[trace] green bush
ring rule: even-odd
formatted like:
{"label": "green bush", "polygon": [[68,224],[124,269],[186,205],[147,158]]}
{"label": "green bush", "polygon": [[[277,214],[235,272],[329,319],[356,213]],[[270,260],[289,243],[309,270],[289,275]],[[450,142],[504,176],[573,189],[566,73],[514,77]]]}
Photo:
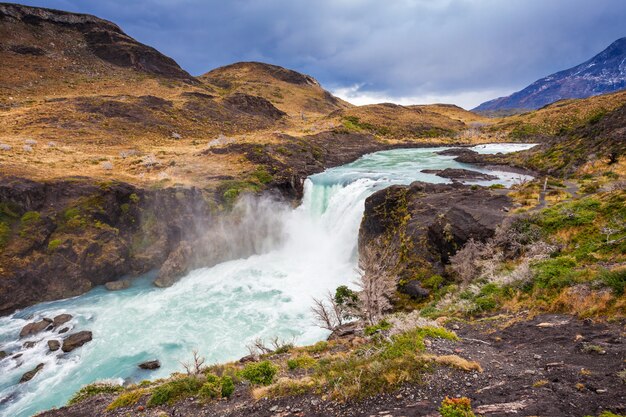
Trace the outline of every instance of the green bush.
{"label": "green bush", "polygon": [[203,384],[198,392],[198,395],[204,398],[213,399],[221,397],[222,387],[220,378],[213,374],[206,374],[206,382]]}
{"label": "green bush", "polygon": [[471,407],[471,403],[469,399],[465,397],[456,398],[452,398],[446,397],[442,402],[441,407],[438,409],[442,417],[475,417]]}
{"label": "green bush", "polygon": [[96,395],[106,393],[115,393],[123,391],[123,386],[106,383],[93,383],[83,387],[77,392],[72,396],[68,403],[68,405],[76,404]]}
{"label": "green bush", "polygon": [[264,385],[268,385],[272,383],[274,377],[278,370],[278,368],[269,361],[264,361],[257,363],[252,363],[245,366],[241,373],[241,377],[249,381],[254,384]]}
{"label": "green bush", "polygon": [[235,386],[233,380],[230,376],[223,376],[221,379],[221,393],[222,397],[227,398],[231,396],[235,389]]}
{"label": "green bush", "polygon": [[319,341],[313,345],[305,348],[307,352],[316,354],[317,353],[321,353],[327,350],[329,345],[327,341]]}
{"label": "green bush", "polygon": [[56,249],[62,244],[62,240],[60,239],[54,239],[48,242],[48,251],[53,251]]}
{"label": "green bush", "polygon": [[0,222],[0,248],[5,246],[8,242],[10,238],[11,230],[8,224],[4,223],[5,222]]}
{"label": "green bush", "polygon": [[375,325],[373,325],[365,327],[364,331],[365,335],[369,336],[373,335],[379,331],[386,330],[390,329],[391,328],[391,324],[384,320],[381,321]]}
{"label": "green bush", "polygon": [[196,394],[202,386],[202,382],[197,378],[188,376],[170,381],[156,387],[153,392],[147,404],[150,407],[161,405],[168,403],[171,404],[182,398]]}
{"label": "green bush", "polygon": [[607,286],[611,288],[613,292],[616,296],[622,296],[626,291],[626,268],[609,271],[610,270],[602,270],[599,275],[599,279]]}
{"label": "green bush", "polygon": [[21,222],[24,224],[32,224],[40,220],[41,216],[39,212],[33,211],[27,211],[21,218]]}

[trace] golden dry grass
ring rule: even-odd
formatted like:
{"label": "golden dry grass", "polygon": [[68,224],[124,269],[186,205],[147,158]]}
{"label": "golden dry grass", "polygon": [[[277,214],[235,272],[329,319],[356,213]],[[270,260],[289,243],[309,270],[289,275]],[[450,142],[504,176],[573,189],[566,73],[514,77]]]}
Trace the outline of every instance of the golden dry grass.
{"label": "golden dry grass", "polygon": [[481,366],[478,362],[468,360],[457,355],[443,355],[439,356],[433,355],[425,355],[425,359],[432,361],[439,364],[452,367],[466,371],[473,371],[482,372],[483,370]]}

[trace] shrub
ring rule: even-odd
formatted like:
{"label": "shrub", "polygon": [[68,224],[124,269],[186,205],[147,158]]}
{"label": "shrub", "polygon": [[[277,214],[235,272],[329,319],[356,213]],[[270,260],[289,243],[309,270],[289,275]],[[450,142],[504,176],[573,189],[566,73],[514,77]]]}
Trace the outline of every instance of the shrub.
{"label": "shrub", "polygon": [[104,393],[116,393],[122,391],[123,387],[115,384],[98,382],[84,386],[77,392],[72,396],[68,403],[68,405],[76,404],[85,400],[93,396]]}
{"label": "shrub", "polygon": [[222,386],[220,378],[213,374],[206,374],[206,382],[202,386],[198,392],[199,396],[206,398],[211,399],[220,398],[222,390]]}
{"label": "shrub", "polygon": [[235,387],[233,379],[229,376],[223,376],[221,379],[221,393],[222,397],[228,398],[231,396],[235,389]]}
{"label": "shrub", "polygon": [[241,373],[241,377],[249,381],[254,384],[264,385],[268,385],[272,383],[274,377],[278,370],[278,368],[269,361],[261,361],[263,362],[249,364],[245,366]]}
{"label": "shrub", "polygon": [[326,341],[320,341],[311,346],[306,347],[306,351],[310,353],[316,354],[317,353],[321,353],[327,350],[329,345],[330,344]]}
{"label": "shrub", "polygon": [[182,398],[195,394],[199,391],[202,386],[202,384],[198,378],[194,377],[184,377],[170,381],[156,387],[153,392],[147,404],[150,407],[161,405],[168,403],[171,404]]}
{"label": "shrub", "polygon": [[139,196],[137,194],[133,193],[131,195],[130,193],[129,200],[130,202],[135,204],[139,202],[140,200]]}
{"label": "shrub", "polygon": [[561,256],[553,259],[549,259],[536,264],[535,269],[535,282],[538,287],[549,289],[559,289],[567,286],[573,283],[576,275],[574,269],[576,263],[573,258]]}
{"label": "shrub", "polygon": [[287,360],[287,365],[290,370],[301,369],[309,369],[313,367],[317,362],[315,359],[308,355],[303,355]]}
{"label": "shrub", "polygon": [[40,220],[41,216],[39,212],[33,211],[28,211],[22,216],[21,221],[24,224],[32,224]]}
{"label": "shrub", "polygon": [[465,397],[456,398],[452,398],[446,397],[442,402],[439,412],[440,412],[442,417],[475,417],[471,407],[471,403],[469,399]]}
{"label": "shrub", "polygon": [[48,251],[53,251],[57,248],[62,244],[62,240],[60,239],[54,239],[48,242]]}
{"label": "shrub", "polygon": [[371,336],[380,331],[384,330],[388,330],[391,326],[391,324],[385,320],[381,321],[375,325],[373,325],[365,327],[364,331],[365,335]]}
{"label": "shrub", "polygon": [[141,389],[131,391],[122,393],[112,402],[107,406],[106,410],[109,411],[114,410],[118,408],[131,406],[137,403],[145,393],[145,390]]}
{"label": "shrub", "polygon": [[8,224],[4,223],[5,222],[0,222],[0,247],[1,247],[5,246],[8,242],[10,238],[10,234],[11,230]]}
{"label": "shrub", "polygon": [[616,296],[622,296],[626,291],[626,268],[623,268],[610,271],[606,270],[602,270],[599,275],[600,280],[607,286],[611,288],[613,292]]}

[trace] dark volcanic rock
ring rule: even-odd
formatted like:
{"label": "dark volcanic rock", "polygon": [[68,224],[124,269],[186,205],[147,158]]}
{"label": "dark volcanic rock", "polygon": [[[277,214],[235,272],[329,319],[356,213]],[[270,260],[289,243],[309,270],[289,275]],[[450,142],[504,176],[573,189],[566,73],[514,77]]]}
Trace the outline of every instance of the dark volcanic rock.
{"label": "dark volcanic rock", "polygon": [[152,370],[157,369],[161,367],[161,365],[159,360],[150,360],[152,361],[147,361],[139,364],[138,367],[145,370]]}
{"label": "dark volcanic rock", "polygon": [[37,342],[35,341],[28,341],[23,344],[23,348],[25,349],[29,349],[35,346]]}
{"label": "dark volcanic rock", "polygon": [[50,326],[53,321],[47,318],[45,318],[37,322],[30,323],[26,325],[21,329],[20,334],[20,338],[26,337],[40,332],[45,330],[49,326]]}
{"label": "dark volcanic rock", "polygon": [[48,340],[47,344],[50,351],[57,351],[60,347],[61,345],[59,341],[57,340]]}
{"label": "dark volcanic rock", "polygon": [[73,317],[72,315],[64,313],[56,316],[53,319],[53,324],[54,328],[57,328],[66,323],[70,321]]}
{"label": "dark volcanic rock", "polygon": [[154,282],[155,285],[159,287],[168,287],[172,285],[189,270],[192,252],[191,245],[187,242],[184,241],[179,244],[178,248],[173,251],[160,269],[157,277]]}
{"label": "dark volcanic rock", "polygon": [[62,348],[63,352],[70,352],[82,346],[86,343],[92,340],[92,332],[88,331],[81,331],[70,335],[63,340]]}
{"label": "dark volcanic rock", "polygon": [[434,174],[440,177],[455,180],[465,181],[478,180],[494,180],[499,178],[493,175],[487,174],[472,170],[462,169],[447,168],[443,170],[429,170],[431,169],[422,170],[421,172]]}
{"label": "dark volcanic rock", "polygon": [[61,334],[68,332],[70,330],[69,327],[65,327],[61,329],[61,331],[60,329],[58,333]]}
{"label": "dark volcanic rock", "polygon": [[[505,209],[512,203],[508,197],[482,187],[474,190],[460,184],[432,184],[414,181],[410,186],[393,186],[375,193],[366,200],[364,216],[359,230],[359,250],[363,251],[367,247],[393,254],[385,267],[397,271],[397,278],[411,284],[405,288],[410,295],[423,296],[421,285],[414,281],[428,278],[434,274],[444,275],[450,257],[470,239],[483,241],[491,237],[506,215]],[[400,256],[407,260],[399,263]],[[385,248],[377,247],[384,244]]]}
{"label": "dark volcanic rock", "polygon": [[37,373],[43,369],[44,365],[43,363],[39,363],[35,368],[28,372],[24,373],[20,379],[19,383],[24,383],[31,380]]}

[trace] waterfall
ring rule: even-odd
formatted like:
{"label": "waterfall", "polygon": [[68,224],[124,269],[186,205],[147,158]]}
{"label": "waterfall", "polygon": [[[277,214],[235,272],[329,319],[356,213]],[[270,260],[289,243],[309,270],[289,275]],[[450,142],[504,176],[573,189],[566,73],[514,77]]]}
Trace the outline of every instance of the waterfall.
{"label": "waterfall", "polygon": [[[253,224],[262,216],[274,216],[267,224],[282,229],[268,241],[262,237],[259,254],[192,271],[172,287],[162,289],[151,287],[151,275],[135,280],[131,289],[111,293],[99,287],[80,297],[37,305],[0,319],[0,349],[9,352],[9,356],[0,361],[0,415],[25,417],[43,409],[62,405],[83,385],[103,378],[129,382],[162,377],[180,369],[179,361],[188,359],[194,348],[211,363],[233,360],[246,354],[246,344],[256,338],[280,337],[301,344],[309,344],[324,338],[328,333],[314,325],[310,311],[311,300],[340,285],[349,284],[356,278],[357,244],[358,230],[364,208],[364,200],[375,191],[393,184],[408,184],[413,181],[448,182],[443,178],[419,172],[426,168],[467,167],[454,161],[452,157],[436,155],[440,148],[392,150],[367,155],[353,163],[312,176],[304,184],[304,197],[300,206],[294,209],[277,203],[252,205],[243,224]],[[92,330],[94,340],[70,354],[48,351],[47,340],[61,338],[51,330],[20,341],[17,336],[22,326],[30,321],[62,313],[72,313],[71,331]],[[498,181],[478,182],[485,185],[494,183],[510,184],[522,179],[521,175],[473,168],[500,176]],[[497,144],[475,149],[481,153],[527,149],[528,145]],[[159,370],[151,372],[138,369],[136,364],[149,359],[159,359],[163,365]],[[29,383],[17,384],[21,375],[43,362],[45,367]],[[25,349],[22,345],[27,341],[37,342],[33,348]]]}

